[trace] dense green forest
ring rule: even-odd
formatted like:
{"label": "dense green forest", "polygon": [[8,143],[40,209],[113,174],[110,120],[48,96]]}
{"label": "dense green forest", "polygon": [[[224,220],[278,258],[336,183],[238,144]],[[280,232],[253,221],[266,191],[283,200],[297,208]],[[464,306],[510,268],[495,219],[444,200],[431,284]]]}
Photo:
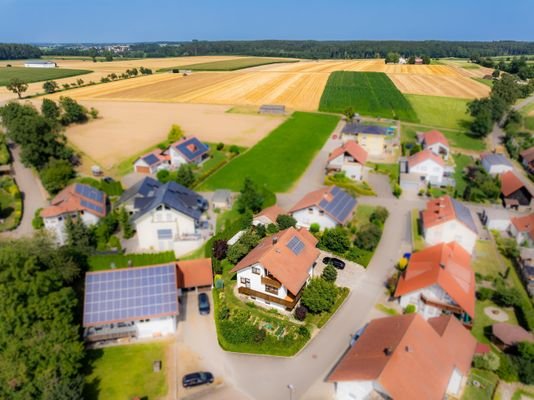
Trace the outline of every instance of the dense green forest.
{"label": "dense green forest", "polygon": [[28,59],[31,58],[39,58],[42,54],[40,48],[30,45],[22,44],[18,44],[0,43],[0,60]]}

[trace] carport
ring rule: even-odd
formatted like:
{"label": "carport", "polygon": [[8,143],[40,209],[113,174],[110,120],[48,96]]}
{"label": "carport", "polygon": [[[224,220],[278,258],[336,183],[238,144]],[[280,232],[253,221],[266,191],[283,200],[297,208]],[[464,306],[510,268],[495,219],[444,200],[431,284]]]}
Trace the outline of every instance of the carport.
{"label": "carport", "polygon": [[211,290],[213,283],[213,278],[211,258],[205,258],[203,259],[178,261],[176,265],[177,275],[177,286],[180,296],[184,290],[185,291],[195,290],[198,291],[206,291]]}

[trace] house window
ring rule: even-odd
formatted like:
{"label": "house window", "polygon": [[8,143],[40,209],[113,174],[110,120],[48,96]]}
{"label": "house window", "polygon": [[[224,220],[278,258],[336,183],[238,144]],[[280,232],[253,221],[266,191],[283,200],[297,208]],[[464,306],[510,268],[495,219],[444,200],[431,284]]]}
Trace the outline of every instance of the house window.
{"label": "house window", "polygon": [[172,230],[170,229],[161,229],[157,230],[157,236],[159,240],[168,240],[172,239]]}
{"label": "house window", "polygon": [[319,214],[322,215],[324,215],[324,210],[319,210]]}
{"label": "house window", "polygon": [[269,285],[265,285],[265,290],[266,292],[271,294],[278,295],[278,288]]}
{"label": "house window", "polygon": [[252,273],[259,275],[260,275],[260,268],[258,267],[252,267]]}
{"label": "house window", "polygon": [[311,214],[313,213],[313,208],[308,208],[308,213]]}
{"label": "house window", "polygon": [[250,285],[250,279],[245,277],[241,277],[240,279],[240,283],[244,285]]}

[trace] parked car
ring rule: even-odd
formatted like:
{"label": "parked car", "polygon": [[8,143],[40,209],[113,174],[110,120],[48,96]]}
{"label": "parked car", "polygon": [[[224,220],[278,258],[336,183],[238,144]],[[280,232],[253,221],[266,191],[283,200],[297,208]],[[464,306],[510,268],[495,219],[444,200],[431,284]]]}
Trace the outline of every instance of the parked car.
{"label": "parked car", "polygon": [[214,378],[212,373],[208,372],[194,372],[196,373],[191,373],[184,376],[182,380],[182,384],[184,388],[197,386],[205,384],[210,384],[214,382]]}
{"label": "parked car", "polygon": [[114,179],[111,177],[107,176],[102,179],[102,180],[106,183],[110,184],[114,182]]}
{"label": "parked car", "polygon": [[344,269],[346,264],[345,263],[345,262],[337,258],[329,257],[324,257],[322,261],[323,261],[324,264],[329,265],[327,264],[332,264],[335,268],[340,269]]}
{"label": "parked car", "polygon": [[210,305],[208,295],[205,293],[200,293],[198,296],[198,301],[199,313],[202,315],[206,315],[210,313]]}

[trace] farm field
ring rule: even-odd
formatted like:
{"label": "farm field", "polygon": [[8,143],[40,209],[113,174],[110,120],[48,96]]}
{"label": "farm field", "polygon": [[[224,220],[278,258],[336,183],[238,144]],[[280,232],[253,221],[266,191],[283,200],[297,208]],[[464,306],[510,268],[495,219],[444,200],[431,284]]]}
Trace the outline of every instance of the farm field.
{"label": "farm field", "polygon": [[415,111],[421,124],[444,128],[455,129],[460,130],[465,129],[467,125],[472,119],[467,113],[467,104],[469,100],[456,98],[433,96],[411,95],[404,96],[408,99]]}
{"label": "farm field", "polygon": [[93,72],[89,70],[77,69],[42,68],[11,67],[0,67],[0,86],[6,86],[10,80],[16,78],[28,82],[40,82],[48,80],[57,79],[81,75],[87,74]]}
{"label": "farm field", "polygon": [[160,69],[159,71],[168,71],[174,69],[180,69],[185,68],[194,71],[232,71],[246,68],[279,63],[296,62],[299,61],[294,59],[278,58],[256,57],[244,57],[235,59],[200,63],[186,65],[182,65]]}
{"label": "farm field", "polygon": [[[87,124],[70,126],[65,133],[69,141],[93,162],[108,170],[118,165],[124,160],[149,148],[166,139],[172,123],[180,125],[186,135],[195,135],[207,142],[217,143],[221,142],[249,147],[256,143],[286,119],[281,117],[226,113],[228,107],[209,105],[106,101],[81,101],[85,107],[96,107],[102,117]],[[34,103],[38,108],[41,102],[34,99]]]}
{"label": "farm field", "polygon": [[[310,161],[321,148],[340,120],[337,116],[309,113],[295,112],[287,121],[274,130],[266,137],[256,145],[232,161],[209,178],[200,186],[199,191],[208,191],[220,188],[227,188],[237,192],[241,189],[245,177],[249,177],[259,184],[274,192],[283,192],[289,190],[306,169]],[[294,154],[298,148],[298,157]]]}
{"label": "farm field", "polygon": [[324,92],[321,98],[319,110],[323,111],[336,112],[342,112],[349,106],[362,115],[367,115],[388,118],[396,118],[407,121],[414,122],[418,121],[417,116],[411,105],[401,92],[396,88],[388,77],[384,73],[368,72],[344,72],[335,72],[331,74]]}
{"label": "farm field", "polygon": [[487,96],[490,91],[489,87],[474,80],[460,74],[455,76],[437,75],[396,74],[388,74],[388,75],[400,91],[407,94],[414,94],[451,97],[468,98],[478,98]]}

